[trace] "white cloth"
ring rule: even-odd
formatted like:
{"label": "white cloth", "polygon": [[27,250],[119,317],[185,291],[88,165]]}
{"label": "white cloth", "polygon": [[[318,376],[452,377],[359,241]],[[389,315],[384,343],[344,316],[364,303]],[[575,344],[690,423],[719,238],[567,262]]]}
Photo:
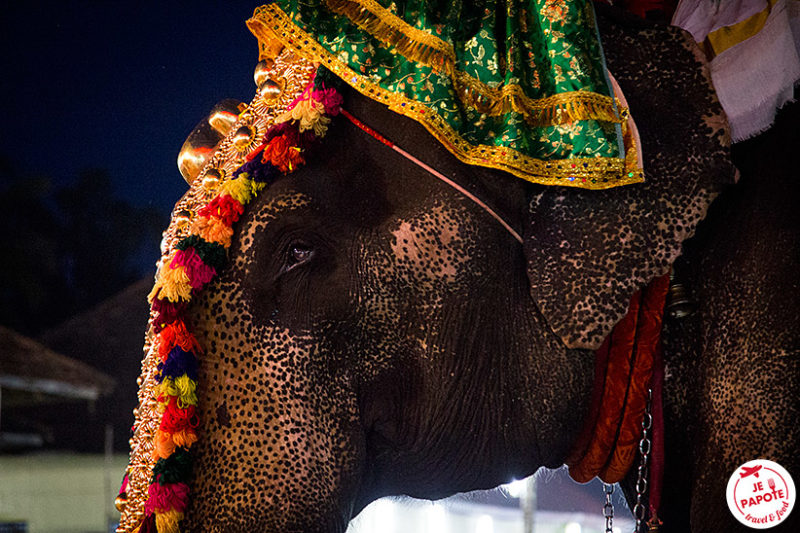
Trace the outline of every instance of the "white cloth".
{"label": "white cloth", "polygon": [[800,0],[725,0],[718,2],[707,0],[681,0],[671,22],[689,31],[698,43],[703,43],[712,32],[733,26],[763,12],[769,15],[760,31],[737,42],[711,59],[710,66],[712,79],[722,106],[728,116],[733,142],[742,141],[768,129],[774,121],[777,109],[793,99],[793,90],[800,80]]}

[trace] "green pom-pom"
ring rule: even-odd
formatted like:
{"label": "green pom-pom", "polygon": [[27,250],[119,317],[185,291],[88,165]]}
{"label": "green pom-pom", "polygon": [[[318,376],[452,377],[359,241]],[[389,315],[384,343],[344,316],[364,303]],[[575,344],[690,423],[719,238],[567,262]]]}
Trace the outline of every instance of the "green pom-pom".
{"label": "green pom-pom", "polygon": [[159,459],[153,468],[153,475],[151,483],[157,482],[162,485],[188,481],[191,473],[192,462],[192,458],[188,450],[178,446],[173,454],[166,458]]}
{"label": "green pom-pom", "polygon": [[324,66],[319,66],[317,70],[314,82],[315,89],[320,89],[323,84],[327,88],[341,89],[343,81]]}

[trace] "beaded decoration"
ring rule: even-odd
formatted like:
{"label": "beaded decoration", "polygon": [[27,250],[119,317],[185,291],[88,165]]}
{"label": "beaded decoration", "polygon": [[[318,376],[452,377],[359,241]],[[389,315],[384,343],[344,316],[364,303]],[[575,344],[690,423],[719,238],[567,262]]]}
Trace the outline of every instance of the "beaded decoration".
{"label": "beaded decoration", "polygon": [[[197,440],[200,421],[196,413],[198,357],[202,356],[202,349],[185,318],[189,303],[203,287],[213,280],[224,265],[233,234],[233,226],[244,212],[244,208],[258,193],[279,176],[295,171],[305,163],[304,153],[310,145],[325,136],[331,118],[340,113],[342,98],[334,87],[339,79],[286,51],[275,58],[272,79],[282,82],[284,90],[260,93],[239,117],[238,128],[247,127],[252,133],[252,143],[243,148],[223,143],[186,195],[176,206],[172,222],[166,233],[154,287],[149,295],[151,310],[140,387],[130,462],[119,501],[123,513],[118,532],[159,533],[178,533],[188,504],[192,457],[190,451]],[[235,169],[226,180],[225,165]],[[259,126],[263,127],[263,136],[258,136]]]}

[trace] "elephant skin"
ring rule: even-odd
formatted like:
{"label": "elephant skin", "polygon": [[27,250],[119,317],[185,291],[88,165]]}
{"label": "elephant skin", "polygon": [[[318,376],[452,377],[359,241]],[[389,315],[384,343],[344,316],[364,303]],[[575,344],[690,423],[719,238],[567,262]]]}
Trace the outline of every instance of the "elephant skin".
{"label": "elephant skin", "polygon": [[[771,159],[776,143],[755,141],[743,150],[744,178],[712,206],[708,219],[697,227],[712,200],[735,179],[726,146],[726,124],[691,44],[679,30],[645,26],[600,8],[601,27],[609,63],[639,122],[648,177],[646,184],[604,191],[535,186],[497,171],[463,165],[429,136],[422,126],[348,90],[344,107],[393,141],[483,199],[525,237],[524,247],[478,205],[344,120],[336,120],[305,168],[277,180],[258,196],[237,225],[230,263],[192,305],[191,318],[202,346],[198,414],[203,422],[185,530],[211,532],[343,533],[350,519],[373,500],[389,494],[435,499],[458,492],[486,488],[562,465],[587,413],[593,377],[593,349],[623,313],[630,294],[683,255],[678,265],[699,308],[694,317],[665,324],[665,480],[662,513],[665,531],[747,531],[728,512],[724,494],[726,481],[740,463],[762,456],[798,473],[797,401],[800,291],[795,273],[799,247],[798,187],[789,179],[789,159]],[[651,87],[640,77],[648,62],[665,55],[664,39],[677,43],[676,63],[695,67],[653,77]],[[797,145],[797,132],[785,127],[771,138]],[[774,531],[797,531],[796,513]],[[630,501],[632,479],[622,484]]]}

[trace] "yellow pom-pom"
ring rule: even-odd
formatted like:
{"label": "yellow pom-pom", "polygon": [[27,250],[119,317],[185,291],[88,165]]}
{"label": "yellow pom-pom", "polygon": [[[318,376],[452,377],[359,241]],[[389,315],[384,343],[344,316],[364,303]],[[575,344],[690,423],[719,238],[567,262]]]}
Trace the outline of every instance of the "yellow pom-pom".
{"label": "yellow pom-pom", "polygon": [[268,185],[264,182],[251,181],[251,185],[253,196],[255,196]]}
{"label": "yellow pom-pom", "polygon": [[180,266],[174,269],[167,266],[161,270],[160,278],[156,283],[157,287],[160,283],[159,297],[167,299],[172,302],[186,301],[190,300],[192,287],[188,276],[185,271],[184,267]]}
{"label": "yellow pom-pom", "polygon": [[189,278],[182,266],[175,268],[169,267],[176,252],[174,250],[163,262],[158,272],[156,281],[153,288],[148,296],[148,301],[152,302],[156,298],[167,299],[172,302],[177,302],[181,300],[188,301],[191,297],[191,291],[192,289]]}
{"label": "yellow pom-pom", "polygon": [[251,180],[240,175],[237,179],[231,179],[222,184],[220,188],[220,194],[228,194],[243,205],[247,204],[252,198],[253,191],[251,185]]}
{"label": "yellow pom-pom", "polygon": [[174,385],[178,393],[177,395],[179,399],[179,407],[184,408],[190,405],[196,405],[197,403],[196,389],[197,383],[186,375],[182,375],[174,380]]}
{"label": "yellow pom-pom", "polygon": [[162,513],[156,512],[156,526],[158,533],[180,533],[179,523],[184,517],[183,513],[173,509]]}
{"label": "yellow pom-pom", "polygon": [[185,408],[191,405],[197,405],[196,386],[196,382],[184,374],[178,378],[164,377],[161,383],[155,386],[155,395],[162,398],[159,404],[159,409],[163,412],[169,402],[170,397],[178,397],[178,407]]}

